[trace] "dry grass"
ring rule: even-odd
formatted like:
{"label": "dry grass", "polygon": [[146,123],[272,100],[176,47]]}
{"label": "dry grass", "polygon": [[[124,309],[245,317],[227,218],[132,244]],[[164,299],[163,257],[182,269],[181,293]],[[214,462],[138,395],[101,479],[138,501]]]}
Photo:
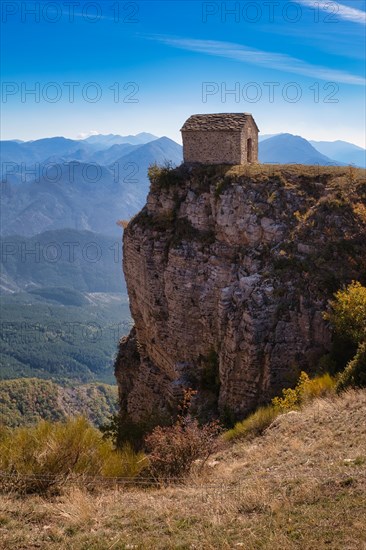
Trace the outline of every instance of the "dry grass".
{"label": "dry grass", "polygon": [[348,166],[343,167],[328,165],[330,166],[312,165],[290,164],[259,164],[239,165],[228,168],[226,167],[226,175],[245,176],[256,176],[266,174],[270,176],[278,174],[285,174],[291,176],[295,176],[299,175],[312,177],[317,176],[329,175],[333,177],[344,177],[351,183],[353,183],[359,179],[365,179],[365,169]]}
{"label": "dry grass", "polygon": [[125,445],[122,450],[116,451],[111,441],[103,439],[101,432],[89,424],[85,418],[78,417],[67,421],[54,423],[43,421],[33,427],[25,428],[7,429],[0,431],[0,470],[4,475],[0,477],[0,490],[8,490],[12,487],[14,491],[43,494],[49,490],[56,492],[69,476],[76,478],[85,478],[91,476],[100,476],[107,482],[109,478],[122,477],[133,479],[148,465],[144,453],[135,453],[129,445]]}
{"label": "dry grass", "polygon": [[249,439],[262,434],[280,414],[289,412],[293,410],[297,410],[316,398],[323,397],[331,397],[335,392],[336,381],[328,374],[326,374],[310,379],[306,373],[302,371],[295,389],[287,388],[282,391],[282,397],[276,397],[272,400],[272,404],[259,408],[242,421],[235,424],[235,426],[224,434],[224,440],[229,441],[246,438]]}
{"label": "dry grass", "polygon": [[272,405],[258,408],[255,412],[250,415],[244,420],[235,424],[235,426],[224,434],[224,439],[227,441],[243,438],[252,438],[262,434],[262,433],[274,420],[281,412]]}
{"label": "dry grass", "polygon": [[291,412],[277,418],[262,436],[250,442],[239,442],[216,456],[205,476],[189,480],[185,486],[157,489],[104,490],[90,492],[70,487],[62,496],[48,500],[37,497],[18,498],[10,496],[0,496],[0,548],[8,550],[59,549],[85,550],[130,549],[205,549],[209,550],[242,548],[248,550],[302,549],[361,550],[366,549],[366,390],[346,392],[343,396],[315,400],[299,412]]}

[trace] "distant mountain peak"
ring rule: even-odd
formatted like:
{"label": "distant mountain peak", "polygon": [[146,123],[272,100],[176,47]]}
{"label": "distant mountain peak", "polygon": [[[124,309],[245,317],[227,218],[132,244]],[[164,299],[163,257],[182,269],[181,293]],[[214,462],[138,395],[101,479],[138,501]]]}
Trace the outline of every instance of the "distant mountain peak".
{"label": "distant mountain peak", "polygon": [[93,135],[87,138],[83,141],[89,144],[97,145],[101,145],[103,147],[110,147],[117,144],[123,144],[127,143],[133,145],[141,145],[155,140],[159,137],[149,133],[144,132],[134,135],[129,135],[125,136],[114,134],[102,135],[104,134]]}
{"label": "distant mountain peak", "polygon": [[353,164],[366,169],[366,150],[352,143],[341,140],[337,140],[335,141],[310,141],[311,144],[321,153],[335,159],[339,162],[349,164]]}
{"label": "distant mountain peak", "polygon": [[304,138],[300,136],[287,133],[282,133],[264,140],[259,143],[259,156],[260,162],[268,163],[318,165],[341,165],[345,163],[336,161],[321,153],[308,141]]}

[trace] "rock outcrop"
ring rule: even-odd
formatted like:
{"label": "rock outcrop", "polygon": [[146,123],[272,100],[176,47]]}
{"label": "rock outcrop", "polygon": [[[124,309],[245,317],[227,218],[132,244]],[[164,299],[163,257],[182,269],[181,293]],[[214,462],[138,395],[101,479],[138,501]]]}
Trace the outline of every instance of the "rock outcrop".
{"label": "rock outcrop", "polygon": [[283,388],[294,383],[301,369],[311,372],[316,369],[318,360],[330,348],[331,334],[322,314],[329,298],[341,285],[355,279],[366,281],[366,183],[364,171],[345,168],[292,166],[224,167],[183,167],[174,170],[154,168],[150,171],[151,187],[146,206],[129,224],[124,234],[124,270],[135,327],[129,336],[121,340],[116,369],[122,411],[137,421],[152,415],[158,417],[174,411],[185,387],[197,389],[194,405],[202,418],[217,413],[235,418],[242,417],[255,407],[266,402]]}

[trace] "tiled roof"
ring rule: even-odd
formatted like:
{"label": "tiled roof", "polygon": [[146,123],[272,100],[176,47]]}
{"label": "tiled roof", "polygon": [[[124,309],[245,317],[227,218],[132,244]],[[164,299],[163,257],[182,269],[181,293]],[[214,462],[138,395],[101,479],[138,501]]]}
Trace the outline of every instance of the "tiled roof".
{"label": "tiled roof", "polygon": [[247,123],[250,118],[256,124],[251,114],[247,113],[218,113],[214,114],[197,114],[190,116],[184,124],[181,130],[186,131],[192,131],[196,130],[203,131],[212,131],[227,130],[240,131]]}

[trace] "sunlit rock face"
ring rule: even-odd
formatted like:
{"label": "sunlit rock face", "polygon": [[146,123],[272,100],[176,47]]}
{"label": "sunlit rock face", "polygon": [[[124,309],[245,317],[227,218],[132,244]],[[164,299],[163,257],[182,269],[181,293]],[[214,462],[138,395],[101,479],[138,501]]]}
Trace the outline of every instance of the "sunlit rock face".
{"label": "sunlit rock face", "polygon": [[252,166],[248,167],[183,166],[175,170],[152,170],[150,175],[152,183],[146,206],[129,224],[124,234],[124,270],[135,327],[129,336],[121,341],[116,370],[122,411],[137,421],[152,415],[163,416],[175,410],[185,388],[197,389],[194,406],[201,417],[219,414],[239,418],[295,382],[301,370],[315,372],[320,357],[330,349],[331,335],[323,316],[327,301],[342,284],[364,277],[366,272],[366,216],[360,205],[365,205],[365,174],[360,169],[350,180],[346,168]]}

